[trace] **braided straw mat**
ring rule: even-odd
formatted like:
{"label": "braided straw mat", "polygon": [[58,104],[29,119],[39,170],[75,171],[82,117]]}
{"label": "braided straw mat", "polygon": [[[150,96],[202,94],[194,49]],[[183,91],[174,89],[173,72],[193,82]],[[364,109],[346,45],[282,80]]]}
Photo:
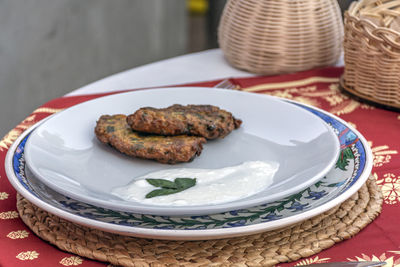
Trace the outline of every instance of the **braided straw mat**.
{"label": "braided straw mat", "polygon": [[320,215],[300,223],[291,226],[276,230],[248,236],[217,240],[195,241],[176,241],[154,240],[122,236],[97,230],[74,224],[48,213],[33,205],[18,194],[17,199],[17,207],[21,218],[35,234],[61,249],[81,256],[117,265],[130,266],[272,266],[279,263],[294,261],[317,253],[343,240],[348,239],[355,235],[377,217],[381,210],[382,202],[382,195],[372,175],[357,193],[340,205]]}

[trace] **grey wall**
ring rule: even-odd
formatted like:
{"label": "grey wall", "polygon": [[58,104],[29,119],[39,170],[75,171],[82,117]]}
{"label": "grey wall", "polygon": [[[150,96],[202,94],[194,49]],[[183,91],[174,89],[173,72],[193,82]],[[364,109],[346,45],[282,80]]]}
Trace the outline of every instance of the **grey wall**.
{"label": "grey wall", "polygon": [[352,2],[356,0],[338,0],[339,5],[342,11],[342,14],[347,10],[351,3]]}
{"label": "grey wall", "polygon": [[181,0],[27,0],[0,0],[0,138],[42,103],[106,76],[136,66],[185,53],[187,38],[185,1]]}

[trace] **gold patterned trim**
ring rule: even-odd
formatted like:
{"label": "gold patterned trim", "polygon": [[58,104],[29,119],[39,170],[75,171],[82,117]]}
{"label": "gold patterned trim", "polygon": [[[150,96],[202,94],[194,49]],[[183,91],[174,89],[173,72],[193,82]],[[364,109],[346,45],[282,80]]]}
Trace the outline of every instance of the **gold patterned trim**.
{"label": "gold patterned trim", "polygon": [[4,137],[0,142],[0,151],[4,151],[7,150],[18,137],[21,133],[32,126],[35,122],[35,116],[36,115],[32,114],[25,119],[18,125],[8,133]]}
{"label": "gold patterned trim", "polygon": [[16,258],[17,258],[24,261],[27,260],[33,260],[39,257],[39,253],[35,251],[25,251],[27,252],[22,252],[17,255]]}
{"label": "gold patterned trim", "polygon": [[339,82],[339,78],[330,78],[326,77],[314,76],[315,77],[310,77],[305,79],[293,81],[285,82],[273,83],[269,83],[252,86],[245,88],[242,90],[252,92],[256,91],[265,90],[277,89],[293,87],[299,87],[307,85],[311,83],[316,83],[320,82],[329,83],[335,83]]}
{"label": "gold patterned trim", "polygon": [[32,113],[56,113],[60,111],[64,110],[64,108],[59,109],[46,107],[42,107],[37,109]]}
{"label": "gold patterned trim", "polygon": [[394,155],[398,154],[398,151],[393,149],[390,149],[388,145],[374,146],[372,141],[369,141],[368,143],[371,148],[373,155],[373,161],[374,167],[380,167],[385,164],[389,163],[391,161],[392,155]]}
{"label": "gold patterned trim", "polygon": [[395,205],[400,203],[400,176],[395,177],[397,176],[395,174],[391,173],[387,173],[383,175],[383,178],[379,179],[378,175],[374,172],[374,176],[376,180],[377,185],[379,186],[383,194],[385,203],[391,205]]}
{"label": "gold patterned trim", "polygon": [[16,231],[13,231],[8,234],[7,237],[11,239],[21,239],[25,238],[29,236],[29,233],[25,230],[20,230]]}
{"label": "gold patterned trim", "polygon": [[356,101],[352,100],[350,100],[342,103],[331,109],[329,112],[339,116],[341,115],[348,114],[352,112],[357,109],[360,105],[360,103]]}
{"label": "gold patterned trim", "polygon": [[367,261],[374,261],[385,262],[387,263],[383,266],[386,267],[400,267],[400,260],[398,257],[397,260],[394,256],[388,257],[390,256],[386,256],[386,253],[384,253],[379,256],[373,255],[369,256],[363,253],[362,252],[361,256],[356,256],[355,259],[347,258],[347,260],[352,261],[364,262]]}
{"label": "gold patterned trim", "polygon": [[9,194],[5,192],[0,192],[0,200],[3,200],[8,199]]}
{"label": "gold patterned trim", "polygon": [[14,219],[19,217],[19,215],[17,211],[7,211],[5,212],[1,212],[0,215],[0,219]]}
{"label": "gold patterned trim", "polygon": [[320,258],[317,256],[315,257],[303,260],[299,262],[295,265],[293,266],[300,266],[313,264],[320,263],[325,263],[329,261],[331,259],[329,258]]}
{"label": "gold patterned trim", "polygon": [[73,256],[69,257],[66,257],[62,259],[59,263],[65,266],[76,266],[82,264],[83,261],[81,257],[77,256]]}

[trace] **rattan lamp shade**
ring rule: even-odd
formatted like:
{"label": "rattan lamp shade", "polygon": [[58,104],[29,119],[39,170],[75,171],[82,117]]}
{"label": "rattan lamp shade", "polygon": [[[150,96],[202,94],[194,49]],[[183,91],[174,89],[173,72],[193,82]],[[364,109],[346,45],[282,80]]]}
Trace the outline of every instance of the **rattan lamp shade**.
{"label": "rattan lamp shade", "polygon": [[400,109],[400,0],[361,0],[363,1],[353,2],[349,9],[345,14],[345,38],[344,42],[345,60],[345,70],[344,74],[343,85],[347,91],[364,99],[390,107]]}
{"label": "rattan lamp shade", "polygon": [[299,71],[321,66],[334,64],[339,59],[342,50],[343,26],[341,14],[337,0],[228,0],[222,15],[218,31],[218,39],[220,47],[229,63],[240,69],[259,74],[275,74]]}

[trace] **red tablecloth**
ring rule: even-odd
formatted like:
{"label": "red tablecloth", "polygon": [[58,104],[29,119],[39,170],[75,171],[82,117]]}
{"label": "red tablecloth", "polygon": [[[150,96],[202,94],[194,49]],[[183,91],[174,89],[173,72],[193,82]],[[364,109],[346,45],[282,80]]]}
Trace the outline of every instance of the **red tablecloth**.
{"label": "red tablecloth", "polygon": [[[323,109],[342,118],[358,129],[370,143],[374,156],[374,167],[372,172],[384,194],[384,202],[382,214],[373,222],[352,239],[341,242],[326,250],[309,258],[282,265],[289,266],[315,262],[362,260],[379,260],[386,261],[388,266],[400,266],[400,114],[372,107],[354,100],[338,92],[338,81],[343,69],[332,67],[279,76],[236,79],[231,79],[241,90],[258,93],[263,93],[300,101]],[[38,121],[56,112],[81,102],[105,95],[99,94],[58,98],[45,104],[36,110],[15,128],[4,137],[0,143],[0,198],[0,266],[101,266],[106,264],[83,258],[64,252],[36,237],[23,223],[19,218],[16,208],[16,192],[8,182],[4,169],[4,159],[8,149],[14,140],[25,130]],[[194,84],[198,86],[213,87],[220,81],[213,81]]]}

